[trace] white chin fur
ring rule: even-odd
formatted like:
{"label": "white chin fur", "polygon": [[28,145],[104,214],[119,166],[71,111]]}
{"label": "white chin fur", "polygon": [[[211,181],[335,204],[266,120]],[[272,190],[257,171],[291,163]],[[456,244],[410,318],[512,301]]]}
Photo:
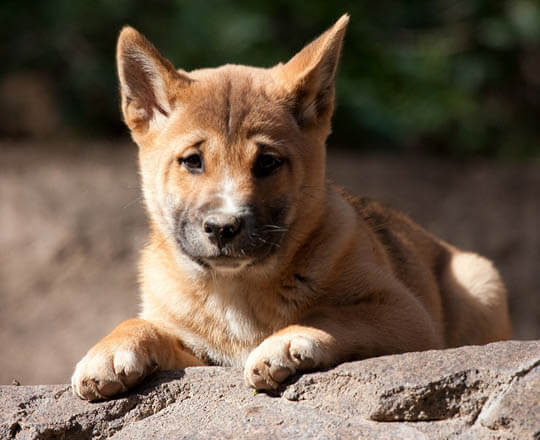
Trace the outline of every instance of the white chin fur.
{"label": "white chin fur", "polygon": [[215,272],[222,274],[232,275],[238,273],[242,271],[250,264],[251,260],[238,260],[231,264],[230,263],[224,264],[220,264],[219,262],[207,261],[207,262]]}

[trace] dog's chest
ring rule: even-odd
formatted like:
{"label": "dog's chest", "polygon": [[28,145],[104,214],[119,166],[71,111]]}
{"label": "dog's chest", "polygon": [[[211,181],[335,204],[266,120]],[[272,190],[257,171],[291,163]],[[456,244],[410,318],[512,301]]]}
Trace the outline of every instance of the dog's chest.
{"label": "dog's chest", "polygon": [[244,299],[234,298],[224,298],[218,295],[214,295],[209,298],[205,307],[212,313],[216,326],[220,327],[229,340],[234,341],[243,345],[250,345],[259,336],[262,331],[257,321],[256,314],[250,305]]}
{"label": "dog's chest", "polygon": [[271,334],[274,329],[270,322],[265,319],[264,312],[264,301],[253,296],[255,292],[247,292],[240,286],[222,284],[214,290],[209,290],[206,298],[199,311],[199,330],[187,336],[187,342],[190,347],[196,354],[210,363],[222,365],[242,365],[249,354],[263,339]]}

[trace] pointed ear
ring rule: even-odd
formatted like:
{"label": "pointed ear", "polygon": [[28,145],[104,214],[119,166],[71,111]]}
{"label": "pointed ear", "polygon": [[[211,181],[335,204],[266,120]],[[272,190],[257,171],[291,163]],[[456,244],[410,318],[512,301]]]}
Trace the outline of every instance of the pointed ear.
{"label": "pointed ear", "polygon": [[276,69],[280,81],[284,87],[294,115],[300,126],[304,127],[316,123],[329,120],[333,112],[335,91],[334,81],[346,28],[350,18],[346,13],[329,29],[315,40],[306,46],[289,61],[284,65],[278,65]]}
{"label": "pointed ear", "polygon": [[187,75],[178,73],[170,62],[161,55],[158,51],[147,39],[134,29],[130,27],[124,27],[119,36],[117,47],[117,66],[121,92],[122,110],[125,122],[132,131],[143,134],[149,128],[166,120],[174,108],[177,89],[187,86],[191,81]]}

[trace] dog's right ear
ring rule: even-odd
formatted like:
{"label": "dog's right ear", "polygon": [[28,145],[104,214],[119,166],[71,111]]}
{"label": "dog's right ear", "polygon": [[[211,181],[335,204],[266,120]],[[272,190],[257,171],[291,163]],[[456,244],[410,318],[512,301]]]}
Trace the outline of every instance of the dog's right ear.
{"label": "dog's right ear", "polygon": [[344,37],[349,19],[349,15],[345,14],[329,29],[316,39],[305,47],[285,64],[276,66],[276,71],[278,82],[285,90],[294,116],[301,127],[328,125],[334,108],[334,100],[335,90],[334,81],[339,60]]}
{"label": "dog's right ear", "polygon": [[178,90],[189,85],[191,81],[187,75],[179,73],[167,59],[163,57],[153,45],[142,35],[131,27],[124,27],[119,36],[117,47],[117,66],[121,92],[122,110],[125,122],[134,134],[144,134],[149,128],[158,127],[165,122],[174,108]]}

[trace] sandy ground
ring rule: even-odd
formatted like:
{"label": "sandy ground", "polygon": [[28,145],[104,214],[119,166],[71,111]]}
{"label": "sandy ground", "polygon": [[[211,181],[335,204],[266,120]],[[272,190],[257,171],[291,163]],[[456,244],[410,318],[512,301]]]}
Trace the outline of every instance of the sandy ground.
{"label": "sandy ground", "polygon": [[[138,186],[135,146],[126,144],[118,145],[90,142],[83,144],[20,144],[0,142],[0,347],[0,383],[7,384],[16,379],[25,384],[67,383],[77,360],[96,342],[122,320],[137,314],[138,298],[136,278],[137,255],[146,240],[146,224]],[[406,212],[427,228],[455,245],[484,254],[496,262],[508,286],[515,339],[540,339],[540,164],[503,165],[485,162],[467,163],[445,162],[427,158],[368,156],[329,149],[329,171],[332,178],[352,192],[378,198]]]}

